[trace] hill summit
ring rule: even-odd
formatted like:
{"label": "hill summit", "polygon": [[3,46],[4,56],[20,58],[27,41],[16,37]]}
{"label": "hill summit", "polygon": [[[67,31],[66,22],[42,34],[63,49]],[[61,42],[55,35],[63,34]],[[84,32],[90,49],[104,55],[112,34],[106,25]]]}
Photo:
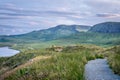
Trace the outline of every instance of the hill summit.
{"label": "hill summit", "polygon": [[93,32],[104,33],[120,33],[120,22],[103,22],[105,23],[100,23],[95,25],[92,27],[91,28],[89,31],[89,32]]}

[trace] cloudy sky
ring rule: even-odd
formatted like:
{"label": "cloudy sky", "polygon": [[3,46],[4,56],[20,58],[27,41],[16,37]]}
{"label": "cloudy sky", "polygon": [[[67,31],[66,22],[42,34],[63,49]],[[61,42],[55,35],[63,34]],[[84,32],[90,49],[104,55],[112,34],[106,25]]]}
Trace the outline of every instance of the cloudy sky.
{"label": "cloudy sky", "polygon": [[26,33],[35,30],[45,29],[51,27],[61,24],[66,24],[70,25],[72,24],[91,25],[95,25],[93,24],[109,21],[115,21],[119,22],[120,20],[120,0],[0,0],[0,35],[4,35],[6,34],[8,35],[13,34],[17,34]]}

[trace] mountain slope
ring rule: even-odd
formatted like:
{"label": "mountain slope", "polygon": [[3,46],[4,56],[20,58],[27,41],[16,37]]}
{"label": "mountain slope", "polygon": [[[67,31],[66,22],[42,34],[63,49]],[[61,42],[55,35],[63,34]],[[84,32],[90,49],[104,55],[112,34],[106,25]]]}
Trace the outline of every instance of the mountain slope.
{"label": "mountain slope", "polygon": [[4,42],[2,41],[8,41],[12,40],[13,42],[13,39],[19,39],[18,42],[20,39],[29,40],[35,40],[44,41],[48,41],[56,39],[63,37],[72,35],[73,34],[79,33],[81,31],[88,31],[86,30],[90,29],[91,26],[76,25],[59,25],[57,26],[52,28],[36,31],[35,31],[25,34],[19,35],[7,36],[0,38],[0,41]]}
{"label": "mountain slope", "polygon": [[89,32],[93,32],[106,33],[120,33],[120,22],[105,22],[103,23],[97,24],[92,27],[89,31]]}
{"label": "mountain slope", "polygon": [[[58,25],[58,26],[47,29],[36,31],[31,32],[26,34],[19,35],[5,36],[1,36],[0,39],[0,44],[4,45],[9,44],[11,45],[11,43],[14,44],[20,44],[18,43],[23,44],[21,43],[25,44],[26,43],[30,44],[37,43],[33,45],[36,45],[41,44],[42,46],[46,45],[49,46],[54,44],[57,45],[57,44],[62,45],[68,45],[73,44],[86,43],[100,45],[116,45],[120,44],[120,38],[119,27],[119,23],[117,22],[104,22],[106,23],[101,23],[94,26],[90,29],[88,28],[90,28],[90,26],[74,25]],[[87,32],[79,32],[82,31],[88,30],[88,29],[90,30]],[[95,32],[97,33],[94,33]]]}

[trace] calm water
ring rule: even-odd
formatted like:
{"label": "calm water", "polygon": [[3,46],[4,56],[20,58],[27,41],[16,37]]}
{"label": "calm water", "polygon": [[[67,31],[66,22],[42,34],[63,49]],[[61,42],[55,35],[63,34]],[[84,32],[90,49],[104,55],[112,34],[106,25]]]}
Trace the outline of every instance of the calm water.
{"label": "calm water", "polygon": [[8,47],[0,47],[0,57],[7,57],[12,56],[18,53],[19,53],[19,51],[11,49]]}

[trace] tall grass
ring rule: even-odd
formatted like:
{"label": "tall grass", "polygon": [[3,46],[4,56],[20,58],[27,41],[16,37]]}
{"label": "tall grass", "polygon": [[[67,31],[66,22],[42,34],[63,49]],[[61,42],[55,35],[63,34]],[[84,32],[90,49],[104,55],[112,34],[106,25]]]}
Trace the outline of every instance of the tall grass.
{"label": "tall grass", "polygon": [[37,62],[35,62],[31,65],[30,66],[26,66],[26,68],[23,68],[18,70],[5,79],[6,80],[84,80],[84,67],[87,62],[88,61],[94,59],[98,57],[100,57],[100,55],[95,54],[89,49],[84,47],[78,46],[76,47],[72,47],[68,49],[67,47],[62,51],[64,52],[55,52],[53,53],[51,58],[45,60],[41,60]]}
{"label": "tall grass", "polygon": [[19,66],[20,65],[25,63],[31,59],[36,57],[40,55],[51,55],[52,53],[52,52],[41,49],[40,51],[39,49],[33,50],[27,50],[26,49],[22,50],[19,54],[14,55],[16,56],[6,57],[0,57],[0,75],[4,73],[9,70],[13,69]]}
{"label": "tall grass", "polygon": [[111,54],[110,53],[108,57],[108,61],[110,65],[110,66],[113,70],[114,72],[120,75],[120,46],[116,46],[112,48],[109,50],[109,54],[110,52]]}

